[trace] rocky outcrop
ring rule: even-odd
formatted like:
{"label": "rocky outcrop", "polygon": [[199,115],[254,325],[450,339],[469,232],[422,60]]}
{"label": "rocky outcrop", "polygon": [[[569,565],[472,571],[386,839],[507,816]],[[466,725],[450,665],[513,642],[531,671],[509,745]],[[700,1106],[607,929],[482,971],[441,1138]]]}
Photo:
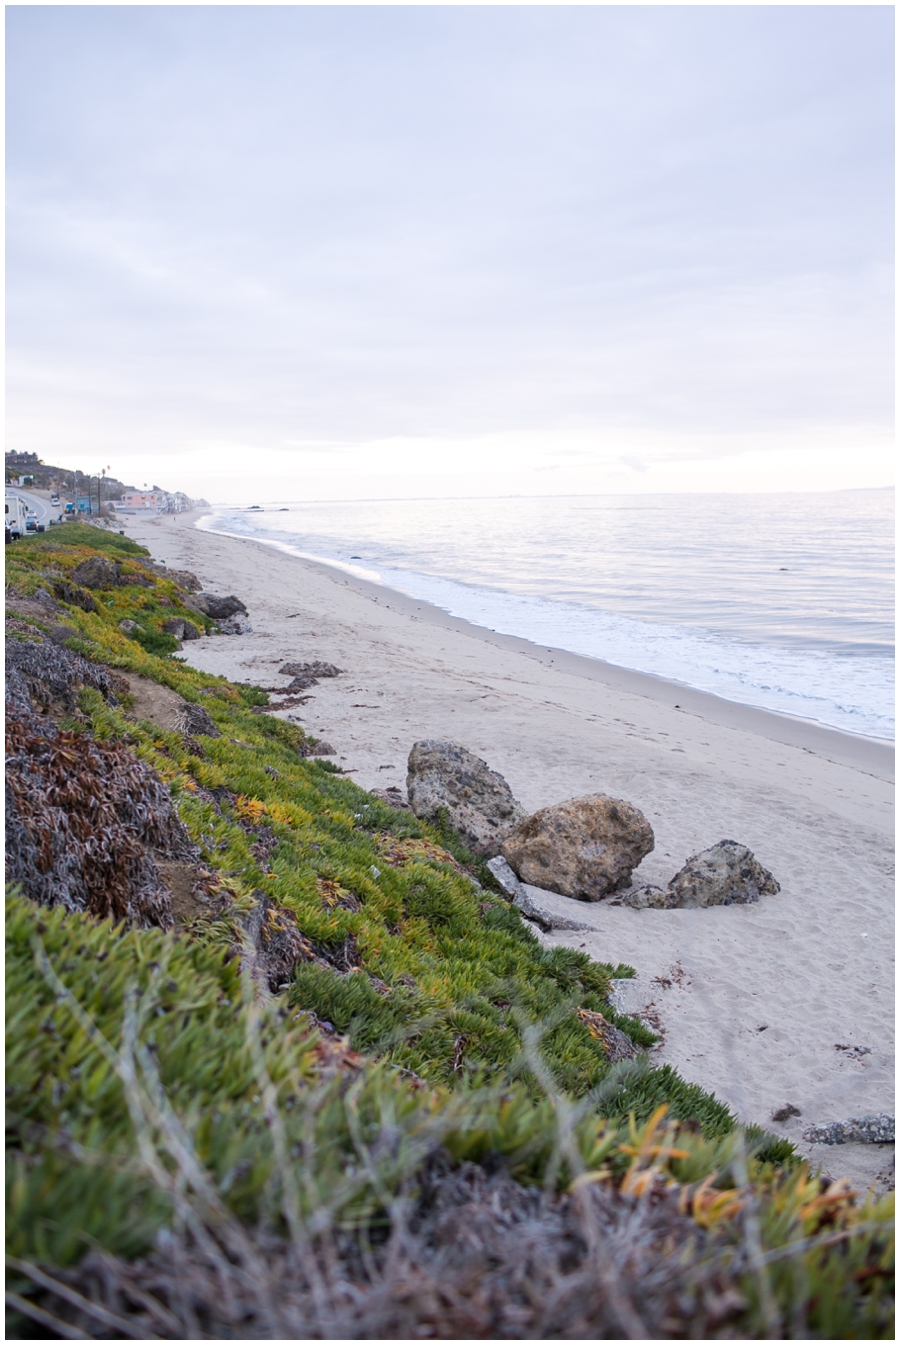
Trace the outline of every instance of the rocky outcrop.
{"label": "rocky outcrop", "polygon": [[117,586],[119,582],[119,570],[115,563],[103,556],[92,556],[75,567],[72,576],[75,582],[89,589],[107,589]]}
{"label": "rocky outcrop", "polygon": [[425,740],[414,744],[408,760],[407,792],[412,811],[420,818],[436,820],[441,809],[446,809],[449,823],[473,853],[483,857],[496,856],[509,830],[526,815],[502,775],[490,769],[484,761],[460,745],[447,741]]}
{"label": "rocky outcrop", "polygon": [[112,670],[90,663],[63,647],[11,641],[7,646],[6,754],[6,808],[7,878],[34,901],[143,925],[173,926],[172,893],[160,868],[163,862],[198,866],[201,854],[181,822],[166,783],[122,741],[99,742],[86,733],[60,729],[54,720],[76,710],[79,687],[92,686],[112,705],[128,692],[128,682]]}
{"label": "rocky outcrop", "polygon": [[197,594],[201,589],[201,584],[196,575],[191,572],[169,568],[162,562],[142,558],[140,563],[144,567],[153,571],[163,578],[171,580],[180,588],[189,594]]}
{"label": "rocky outcrop", "polygon": [[668,888],[674,898],[670,905],[691,908],[757,902],[761,894],[776,895],[780,890],[780,885],[758,861],[748,848],[733,840],[724,840],[707,850],[690,858],[679,872],[669,881]]}
{"label": "rocky outcrop", "polygon": [[649,823],[639,810],[625,801],[598,794],[574,799],[542,809],[518,823],[503,842],[501,852],[523,882],[580,900],[597,901],[627,884],[633,870],[654,847],[654,835]]}

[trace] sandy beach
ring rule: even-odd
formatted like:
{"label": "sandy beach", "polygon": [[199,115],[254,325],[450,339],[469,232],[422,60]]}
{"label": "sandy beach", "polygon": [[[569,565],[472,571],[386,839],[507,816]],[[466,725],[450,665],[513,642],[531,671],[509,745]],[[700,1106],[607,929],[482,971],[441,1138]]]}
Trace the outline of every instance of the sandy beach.
{"label": "sandy beach", "polygon": [[[449,738],[463,744],[503,774],[528,810],[594,791],[626,798],[646,813],[657,842],[634,880],[664,885],[688,857],[728,836],[749,846],[781,883],[781,893],[753,905],[693,911],[635,910],[601,904],[569,903],[588,929],[543,935],[544,940],[579,947],[601,961],[629,963],[638,974],[622,991],[622,1008],[646,1016],[663,1038],[653,1057],[715,1092],[743,1118],[788,1136],[830,1174],[881,1187],[893,1178],[893,1146],[808,1146],[801,1137],[806,1126],[893,1109],[893,746],[722,701],[684,687],[480,629],[414,599],[258,543],[203,532],[191,514],[125,521],[126,532],[169,566],[191,569],[212,592],[238,594],[249,610],[253,633],[186,643],[182,656],[197,668],[269,686],[288,682],[276,673],[283,661],[333,661],[344,673],[313,688],[306,703],[284,713],[335,747],[334,760],[364,788],[404,787],[408,750],[418,738]],[[771,1113],[791,1104],[801,1115],[775,1123]]]}

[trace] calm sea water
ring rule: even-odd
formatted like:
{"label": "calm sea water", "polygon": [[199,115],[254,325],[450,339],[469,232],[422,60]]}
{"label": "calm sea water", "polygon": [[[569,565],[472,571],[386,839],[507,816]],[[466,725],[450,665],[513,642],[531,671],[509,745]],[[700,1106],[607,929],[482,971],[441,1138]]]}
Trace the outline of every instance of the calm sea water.
{"label": "calm sea water", "polygon": [[219,506],[200,526],[271,542],[296,554],[340,564],[489,628],[667,678],[737,701],[789,713],[876,738],[893,739],[893,573],[894,491],[862,490],[822,494],[595,497],[336,502]]}

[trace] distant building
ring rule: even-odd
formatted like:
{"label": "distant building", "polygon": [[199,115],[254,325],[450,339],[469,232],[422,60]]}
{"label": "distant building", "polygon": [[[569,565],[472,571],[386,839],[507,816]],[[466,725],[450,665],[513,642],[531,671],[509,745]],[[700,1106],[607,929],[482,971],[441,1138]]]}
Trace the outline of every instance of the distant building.
{"label": "distant building", "polygon": [[134,511],[138,510],[159,511],[165,508],[165,496],[163,492],[155,491],[147,492],[135,491],[124,491],[121,500],[110,502],[119,510],[125,510]]}

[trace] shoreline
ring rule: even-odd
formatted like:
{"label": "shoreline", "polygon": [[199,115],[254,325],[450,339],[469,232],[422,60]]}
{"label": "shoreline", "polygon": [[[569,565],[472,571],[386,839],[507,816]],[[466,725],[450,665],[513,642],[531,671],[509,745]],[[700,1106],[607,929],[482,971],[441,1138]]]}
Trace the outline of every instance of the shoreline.
{"label": "shoreline", "polygon": [[895,742],[850,732],[787,713],[734,701],[668,678],[628,668],[557,647],[541,646],[525,637],[494,631],[379,581],[369,580],[338,563],[294,553],[286,544],[211,528],[199,528],[203,513],[194,519],[194,527],[200,532],[274,550],[303,565],[316,569],[390,609],[518,653],[543,663],[604,684],[612,688],[651,697],[683,713],[698,715],[719,725],[748,729],[782,745],[796,746],[828,755],[832,760],[866,770],[881,779],[894,781]]}
{"label": "shoreline", "polygon": [[[597,961],[631,964],[638,976],[622,985],[621,1008],[645,1018],[663,1037],[651,1058],[715,1093],[741,1117],[786,1137],[832,1176],[849,1176],[855,1184],[887,1183],[893,1146],[808,1146],[801,1133],[809,1125],[893,1109],[893,747],[711,696],[481,628],[418,600],[255,540],[194,528],[197,514],[129,521],[127,532],[173,568],[194,570],[205,587],[244,599],[254,632],[186,643],[180,657],[207,671],[271,687],[283,661],[325,659],[345,671],[312,687],[303,704],[280,712],[335,746],[334,759],[364,789],[405,786],[406,758],[414,740],[430,737],[459,741],[503,774],[526,811],[595,791],[627,799],[642,810],[655,831],[656,847],[635,872],[634,882],[664,885],[687,858],[728,835],[748,845],[781,884],[781,893],[751,906],[663,912],[571,902],[584,929],[541,935],[541,942],[581,948]],[[800,1117],[773,1124],[772,1113],[790,1103]]]}

